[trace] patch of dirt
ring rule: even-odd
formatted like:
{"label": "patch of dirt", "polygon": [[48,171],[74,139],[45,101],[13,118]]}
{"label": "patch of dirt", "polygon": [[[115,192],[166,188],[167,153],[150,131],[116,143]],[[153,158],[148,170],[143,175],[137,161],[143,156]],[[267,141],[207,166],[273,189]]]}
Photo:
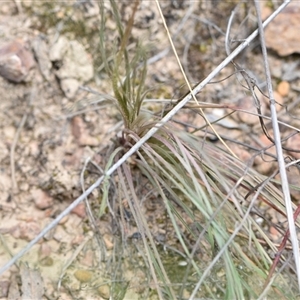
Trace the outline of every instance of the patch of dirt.
{"label": "patch of dirt", "polygon": [[[103,168],[107,161],[107,151],[112,139],[118,139],[116,125],[121,121],[118,112],[113,106],[101,110],[97,104],[99,97],[80,87],[87,85],[94,90],[112,95],[111,85],[105,73],[98,48],[99,8],[96,1],[69,1],[65,3],[15,1],[2,4],[0,10],[0,133],[0,231],[1,237],[0,266],[4,265],[12,255],[17,253],[76,198],[82,194],[80,175],[85,164],[89,159]],[[110,295],[109,286],[110,277],[100,259],[99,248],[89,221],[85,205],[81,204],[66,217],[21,259],[40,269],[48,299],[73,299],[77,297],[100,299],[108,299]],[[217,14],[214,6],[205,7],[200,1],[193,3],[194,7],[186,22],[181,23],[191,7],[184,1],[162,2],[163,11],[171,31],[175,37],[175,45],[182,57],[183,64],[192,83],[198,82],[226,57],[224,46],[226,22],[218,19],[228,17],[233,5],[220,12],[225,3],[217,2]],[[210,108],[205,110],[211,122],[227,114],[227,103],[241,110],[226,122],[220,122],[215,127],[240,159],[246,162],[261,150],[274,157],[274,148],[262,132],[258,118],[243,111],[254,111],[252,100],[241,85],[236,84],[241,78],[232,76],[228,80],[210,85],[197,96],[199,101],[219,104],[220,108]],[[152,1],[142,1],[137,14],[133,31],[133,38],[147,41],[152,54],[146,84],[149,89],[147,99],[178,99],[188,91],[181,87],[184,82],[179,68],[170,48],[157,10]],[[299,65],[293,56],[284,59],[272,54],[270,61],[274,84],[277,88],[280,120],[298,128],[300,124],[298,119],[300,82]],[[124,299],[156,299],[148,285],[142,267],[132,267],[142,263],[137,251],[131,253],[127,266],[127,273],[120,284],[120,291],[128,289]],[[160,201],[153,199],[144,206],[148,222],[159,244],[171,247],[177,243],[172,236],[170,224],[166,225],[165,212]],[[258,81],[258,86],[265,90],[265,83],[260,55],[250,54],[259,52],[256,44],[237,59],[241,67],[252,67],[249,71]],[[115,258],[119,253],[110,254],[114,244],[115,223],[108,212],[105,217],[96,222],[108,253]],[[2,275],[0,297],[5,298],[10,293],[17,292],[20,285],[19,266],[14,265]],[[174,119],[177,125],[191,131],[205,124],[203,118],[194,111],[183,110]],[[268,175],[277,167],[273,160],[261,155],[253,159],[253,164],[262,173]],[[136,226],[127,226],[126,231],[131,249],[137,249],[140,242]],[[89,198],[94,212],[99,210],[102,194],[101,190],[95,190]],[[88,177],[84,182],[86,188],[102,173],[89,164]],[[112,43],[116,38],[116,27],[113,21],[108,20],[108,40]],[[299,133],[286,141],[287,148],[295,148],[299,143]],[[129,17],[132,8],[126,4],[119,5],[125,22]],[[235,25],[233,35],[247,36],[249,30]],[[216,80],[223,79],[234,72],[233,66],[222,71]],[[298,187],[300,182],[294,180],[299,172],[294,166],[288,173]],[[270,115],[267,99],[260,97],[264,108],[263,114]],[[214,141],[214,134],[210,131],[198,133]],[[291,133],[291,129],[282,126],[282,132],[285,137]],[[248,12],[241,11],[236,22],[242,21]],[[299,190],[292,192],[295,200],[300,201]],[[292,159],[299,157],[299,153],[287,151]],[[273,228],[271,233],[276,241],[279,233]],[[293,50],[278,53],[283,56],[300,50]],[[291,104],[293,108],[287,113],[284,108]],[[239,140],[243,144],[237,145],[233,140]],[[266,125],[270,130],[270,122],[266,120]],[[255,27],[250,20],[249,28]],[[272,216],[275,222],[279,216]]]}

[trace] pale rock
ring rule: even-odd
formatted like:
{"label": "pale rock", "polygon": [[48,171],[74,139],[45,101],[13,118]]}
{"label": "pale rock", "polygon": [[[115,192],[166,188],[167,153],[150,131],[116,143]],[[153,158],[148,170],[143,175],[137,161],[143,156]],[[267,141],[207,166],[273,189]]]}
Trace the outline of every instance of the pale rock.
{"label": "pale rock", "polygon": [[259,3],[260,5],[261,13],[261,17],[263,21],[272,14],[272,9],[267,5],[266,4],[264,1],[260,1]]}
{"label": "pale rock", "polygon": [[49,52],[49,59],[53,62],[55,62],[62,61],[64,57],[67,52],[69,47],[69,43],[67,39],[63,36],[62,35],[50,49]]}
{"label": "pale rock", "polygon": [[65,243],[67,234],[63,227],[59,225],[59,226],[56,227],[53,237],[56,241],[60,242],[64,241]]}
{"label": "pale rock", "polygon": [[19,185],[19,189],[22,191],[28,191],[29,189],[29,184],[26,182],[21,182]]}
{"label": "pale rock", "polygon": [[75,78],[82,82],[86,82],[93,78],[93,73],[94,75],[91,57],[89,55],[85,50],[82,44],[76,41],[70,41],[68,51],[64,59],[62,68],[59,69],[57,73],[59,78]]}
{"label": "pale rock", "polygon": [[36,207],[39,209],[43,210],[48,208],[52,206],[54,201],[52,197],[50,197],[47,193],[40,189],[34,189],[36,190],[32,190],[31,194]]}
{"label": "pale rock", "polygon": [[75,116],[72,120],[71,127],[72,125],[72,133],[75,138],[75,139],[79,140],[84,133],[85,129],[85,124],[81,117],[77,116]]}
{"label": "pale rock", "polygon": [[77,79],[71,78],[65,78],[67,79],[63,79],[60,81],[61,89],[62,89],[64,93],[67,98],[72,99],[76,94],[80,85],[79,81]]}
{"label": "pale rock", "polygon": [[91,57],[85,50],[82,44],[75,40],[69,41],[66,37],[61,36],[55,44],[51,48],[49,53],[49,57],[52,62],[56,64],[56,69],[55,74],[59,79],[61,83],[61,86],[65,94],[68,98],[72,98],[75,96],[79,86],[83,84],[93,78],[94,74],[93,66]]}
{"label": "pale rock", "polygon": [[58,299],[59,298],[61,300],[74,300],[74,299],[69,293],[65,292],[60,292],[59,295]]}
{"label": "pale rock", "polygon": [[109,285],[106,284],[104,285],[99,286],[97,290],[98,290],[98,294],[103,298],[105,299],[109,299],[110,297],[110,289]]}
{"label": "pale rock", "polygon": [[86,135],[87,136],[82,136],[82,137],[79,141],[79,145],[82,146],[98,146],[99,144],[99,140],[95,137],[90,136]]}
{"label": "pale rock", "polygon": [[10,283],[9,292],[8,290],[8,295],[7,299],[12,299],[14,300],[21,299],[21,297],[18,284],[17,281],[18,280],[14,277],[13,277]]}
{"label": "pale rock", "polygon": [[293,1],[268,25],[265,31],[266,46],[276,51],[280,56],[285,56],[289,55],[293,53],[300,53],[300,34],[299,36],[300,28],[300,1]]}
{"label": "pale rock", "polygon": [[5,5],[4,2],[1,6],[1,13],[6,15],[10,13],[10,9],[9,5]]}

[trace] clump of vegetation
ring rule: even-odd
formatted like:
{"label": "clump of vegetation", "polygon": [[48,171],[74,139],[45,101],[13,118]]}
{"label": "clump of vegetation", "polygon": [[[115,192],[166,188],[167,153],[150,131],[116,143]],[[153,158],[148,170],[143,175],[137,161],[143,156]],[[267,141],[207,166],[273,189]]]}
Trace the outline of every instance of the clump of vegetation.
{"label": "clump of vegetation", "polygon": [[[110,257],[105,257],[104,241],[96,234],[101,261],[105,266],[94,276],[91,272],[80,269],[73,274],[80,283],[91,283],[92,288],[101,296],[114,299],[132,299],[128,292],[135,290],[144,299],[188,299],[204,298],[237,299],[261,299],[266,295],[273,299],[296,298],[296,285],[292,266],[282,254],[288,238],[287,231],[280,246],[274,244],[265,233],[261,220],[265,221],[261,208],[266,206],[285,217],[285,206],[281,192],[274,183],[273,177],[263,176],[234,156],[228,147],[219,146],[197,135],[197,131],[205,131],[211,126],[209,122],[202,128],[198,128],[192,133],[180,128],[173,122],[165,118],[173,108],[172,102],[167,109],[162,105],[160,113],[155,113],[146,105],[147,47],[131,35],[139,1],[131,3],[131,13],[125,26],[120,15],[119,4],[114,0],[110,0],[110,17],[114,19],[118,35],[112,46],[107,43],[106,13],[107,3],[100,2],[101,19],[99,48],[105,72],[110,78],[113,95],[100,95],[101,102],[115,106],[123,122],[122,132],[117,133],[113,143],[105,148],[107,160],[103,176],[78,198],[16,256],[15,261],[49,231],[68,213],[102,183],[100,203],[93,204],[89,211],[94,230],[97,231],[97,224],[94,219],[112,219],[116,240],[111,244]],[[148,138],[131,157],[126,156],[144,137]],[[190,107],[205,118],[198,104]],[[67,261],[62,273],[71,265],[77,250],[71,260]],[[127,276],[128,271],[135,275],[133,280]],[[235,65],[237,73],[246,72]],[[59,285],[68,279],[61,276]],[[88,173],[82,172],[82,178]],[[12,265],[13,261],[3,268]],[[152,136],[147,136],[152,130]]]}
{"label": "clump of vegetation", "polygon": [[[107,207],[112,208],[113,214],[118,214],[120,222],[119,227],[124,238],[125,234],[126,222],[132,221],[142,242],[139,248],[154,287],[160,299],[182,299],[184,293],[193,297],[204,297],[230,299],[258,298],[266,288],[268,275],[272,262],[267,250],[275,247],[266,235],[252,212],[258,208],[257,200],[263,201],[285,215],[280,192],[268,179],[240,161],[229,152],[194,135],[183,130],[179,130],[171,121],[163,126],[145,143],[141,147],[131,159],[121,165],[117,170],[117,181],[113,181],[116,203],[111,203],[109,199],[109,183],[104,187],[100,216],[105,212]],[[134,2],[132,9],[132,14],[124,28],[116,1],[110,0],[111,7],[119,35],[119,40],[114,49],[113,60],[108,61],[106,43],[104,6],[101,7],[102,21],[100,32],[100,49],[106,72],[110,77],[114,94],[113,104],[117,106],[123,119],[124,127],[113,149],[108,167],[115,162],[142,137],[151,128],[159,121],[158,117],[149,111],[143,103],[145,97],[146,53],[144,46],[137,41],[134,51],[127,50],[135,15],[139,2]],[[145,202],[160,201],[174,233],[169,257],[178,263],[176,268],[157,245],[157,240],[148,223],[144,208]],[[293,297],[293,290],[283,274],[279,273],[269,292],[270,296]],[[180,264],[178,256],[182,259],[185,268]]]}

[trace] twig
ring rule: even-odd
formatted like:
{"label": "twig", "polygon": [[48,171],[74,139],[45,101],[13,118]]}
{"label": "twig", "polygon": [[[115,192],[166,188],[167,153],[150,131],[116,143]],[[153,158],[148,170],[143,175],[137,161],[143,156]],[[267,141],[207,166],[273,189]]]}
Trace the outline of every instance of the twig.
{"label": "twig", "polygon": [[[235,235],[241,238],[246,239],[246,240],[249,239],[249,236],[246,235],[241,233],[237,233],[239,234]],[[269,246],[268,245],[268,244],[265,240],[258,238],[257,237],[257,241],[263,245]],[[293,249],[288,245],[284,248],[289,250]],[[274,246],[278,248],[281,245],[279,244],[274,243]],[[228,229],[228,231],[229,233],[233,233],[234,231],[232,229]]]}
{"label": "twig", "polygon": [[[184,106],[192,99],[192,95],[188,94],[170,111],[152,128],[127,152],[102,176],[93,184],[79,197],[61,213],[36,236],[33,240],[0,269],[0,275],[8,269],[20,258],[32,248],[47,232],[53,228],[80,203],[96,188],[100,185],[105,177],[111,175],[132,155],[149,139]],[[255,30],[250,36],[227,57],[202,81],[192,91],[194,95],[198,93],[226,66],[242,51],[246,48],[249,44],[258,34],[258,30]],[[267,25],[283,10],[287,3],[283,3],[264,23],[264,27]]]}
{"label": "twig", "polygon": [[[269,273],[267,279],[265,283],[265,287],[267,286],[272,277],[279,262],[283,252],[283,250],[287,248],[286,246],[290,233],[289,228],[284,235],[284,237],[279,247],[272,265],[270,269],[269,268]],[[294,214],[295,215],[293,217],[295,221],[299,215],[300,211],[300,206],[298,206],[297,209]]]}
{"label": "twig", "polygon": [[[289,188],[288,180],[285,167],[285,163],[283,153],[279,128],[277,117],[276,108],[276,103],[274,97],[268,60],[263,27],[261,18],[260,5],[258,0],[254,0],[257,14],[258,25],[260,37],[261,46],[263,57],[265,71],[268,90],[270,102],[270,107],[272,119],[272,124],[274,135],[274,140],[277,154],[277,158],[278,162],[282,185],[283,194],[284,196],[291,239],[298,280],[298,286],[300,291],[300,265],[299,244],[295,227],[290,193]],[[291,1],[288,0],[283,3],[287,4]]]}
{"label": "twig", "polygon": [[225,41],[225,46],[226,54],[229,55],[230,55],[231,51],[231,49],[229,40],[230,36],[230,29],[232,25],[233,20],[235,13],[235,8],[231,13],[231,15],[229,19],[226,32]]}

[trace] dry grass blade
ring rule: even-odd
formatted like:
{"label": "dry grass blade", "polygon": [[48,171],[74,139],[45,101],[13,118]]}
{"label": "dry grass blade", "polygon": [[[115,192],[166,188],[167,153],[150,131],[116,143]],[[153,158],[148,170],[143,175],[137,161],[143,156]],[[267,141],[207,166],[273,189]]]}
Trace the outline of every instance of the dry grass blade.
{"label": "dry grass blade", "polygon": [[[175,294],[171,287],[171,284],[165,271],[156,247],[152,236],[149,230],[146,219],[141,211],[140,204],[137,196],[135,192],[135,189],[131,175],[131,171],[125,163],[122,167],[124,173],[124,177],[120,169],[118,169],[118,173],[123,186],[123,190],[127,199],[132,199],[132,202],[129,200],[129,205],[132,213],[137,224],[138,229],[141,234],[148,259],[149,268],[150,268],[152,276],[154,280],[155,287],[159,295],[160,299],[164,299],[159,282],[163,282],[163,286],[166,286],[166,290],[171,298],[176,298]],[[127,186],[129,186],[129,190],[127,193]],[[160,281],[156,275],[158,273]]]}
{"label": "dry grass blade", "polygon": [[[199,150],[198,141],[193,135],[185,142],[181,141],[182,136],[187,137],[185,133],[176,137],[170,129],[160,130],[138,153],[140,160],[136,161],[137,165],[148,178],[163,199],[178,240],[184,250],[184,254],[190,261],[192,267],[202,277],[190,298],[197,297],[200,285],[206,285],[207,276],[220,260],[224,261],[227,276],[226,294],[230,298],[238,298],[243,297],[245,288],[254,297],[258,296],[251,287],[246,287],[247,283],[241,278],[229,252],[234,250],[237,257],[241,257],[245,264],[262,279],[266,279],[265,269],[270,265],[271,261],[268,255],[255,236],[252,227],[256,222],[249,214],[258,198],[264,194],[263,190],[273,188],[267,184],[271,179],[266,180],[260,185],[247,208],[239,212],[231,208],[231,203],[236,203],[238,209],[239,201],[244,198],[238,192],[242,184],[252,186],[256,179],[252,170],[247,167],[245,171],[242,164],[228,156],[224,157],[219,151],[206,144]],[[190,226],[185,220],[184,214],[196,222],[199,213],[206,221],[200,223],[207,224],[200,234],[201,246],[197,241],[192,252],[191,251],[184,235],[178,224],[184,225],[185,230],[190,231]],[[218,253],[202,274],[194,257],[195,249],[202,248],[204,239],[213,248],[218,245]],[[243,231],[250,236],[255,249],[244,252],[238,242],[234,241],[239,231]],[[230,236],[226,229],[229,224],[236,224]],[[232,184],[232,180],[236,183],[231,190],[226,188]],[[269,240],[270,248],[273,244]],[[216,159],[217,154],[221,160]],[[259,231],[259,226],[254,228]],[[193,238],[197,240],[197,234]],[[259,232],[263,235],[263,231]]]}

